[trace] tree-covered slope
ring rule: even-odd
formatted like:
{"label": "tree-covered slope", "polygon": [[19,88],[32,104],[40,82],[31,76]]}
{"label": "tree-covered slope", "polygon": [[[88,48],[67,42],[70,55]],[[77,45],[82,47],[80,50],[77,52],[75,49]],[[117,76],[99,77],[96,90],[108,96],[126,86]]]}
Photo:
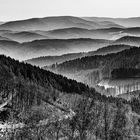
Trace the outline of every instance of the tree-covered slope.
{"label": "tree-covered slope", "polygon": [[96,68],[103,69],[112,69],[118,67],[138,67],[139,65],[139,60],[140,48],[134,47],[131,48],[126,50],[120,51],[122,52],[115,53],[104,55],[99,55],[83,57],[81,58],[69,61],[67,61],[58,65],[54,65],[53,64],[52,69],[62,72],[72,72],[72,73],[76,71],[92,69],[98,69]]}
{"label": "tree-covered slope", "polygon": [[[105,78],[112,78],[112,74],[111,76],[112,71],[116,69],[125,68],[129,70],[130,68],[137,69],[138,69],[139,72],[140,66],[140,48],[134,47],[117,53],[115,53],[104,55],[98,55],[85,57],[69,61],[67,61],[58,65],[52,65],[52,67],[50,69],[55,72],[72,78],[78,81],[86,84],[90,86],[91,87],[95,87],[100,81],[101,80]],[[133,77],[138,77],[138,75],[134,74],[130,76]],[[130,78],[126,76],[125,76],[125,78]]]}
{"label": "tree-covered slope", "polygon": [[[90,136],[90,138],[95,138],[103,140],[105,136],[109,139],[115,138],[117,137],[118,139],[125,138],[133,134],[133,137],[140,134],[138,132],[134,132],[134,127],[132,123],[135,117],[135,126],[139,127],[138,126],[139,115],[134,112],[139,113],[138,100],[134,102],[128,102],[122,99],[116,99],[112,97],[108,97],[103,96],[87,86],[83,84],[67,78],[39,68],[34,66],[16,61],[8,57],[1,55],[0,59],[0,118],[1,122],[0,127],[10,127],[7,132],[2,128],[0,138],[3,140],[7,138],[9,140],[12,138],[17,139],[44,139],[56,139],[60,138],[67,139],[73,139],[88,140]],[[79,134],[75,135],[76,131]],[[117,118],[121,118],[120,120]],[[115,134],[115,136],[111,134]]]}

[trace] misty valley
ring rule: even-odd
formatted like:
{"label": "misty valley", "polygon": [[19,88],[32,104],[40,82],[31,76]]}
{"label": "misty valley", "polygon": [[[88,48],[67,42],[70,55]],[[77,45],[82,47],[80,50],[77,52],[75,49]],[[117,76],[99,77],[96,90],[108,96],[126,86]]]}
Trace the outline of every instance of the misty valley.
{"label": "misty valley", "polygon": [[23,20],[0,22],[0,140],[140,140],[140,46],[140,17],[128,18],[85,17],[63,16],[51,16],[53,17],[34,18]]}

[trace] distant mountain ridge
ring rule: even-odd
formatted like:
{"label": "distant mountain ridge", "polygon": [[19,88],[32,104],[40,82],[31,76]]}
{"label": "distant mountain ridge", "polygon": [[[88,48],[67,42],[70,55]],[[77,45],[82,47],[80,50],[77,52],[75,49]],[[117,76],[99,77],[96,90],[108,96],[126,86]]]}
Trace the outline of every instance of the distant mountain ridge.
{"label": "distant mountain ridge", "polygon": [[44,36],[34,32],[24,31],[23,32],[19,32],[7,33],[3,33],[2,36],[5,37],[6,37],[14,41],[20,42],[20,43],[24,42],[28,42],[41,39],[50,39],[46,36]]}
{"label": "distant mountain ridge", "polygon": [[27,31],[16,31],[4,30],[0,30],[0,35],[3,37],[5,37],[18,42],[26,42],[43,39],[72,39],[85,38],[98,39],[115,40],[120,38],[124,36],[135,36],[139,37],[140,35],[140,27],[124,28],[113,27],[109,28],[93,29],[88,29],[76,27],[72,27],[70,28],[64,28],[52,30],[46,31],[41,30]]}
{"label": "distant mountain ridge", "polygon": [[[139,46],[140,28],[139,26],[135,27],[131,26],[127,26],[127,28],[121,24],[122,20],[125,23],[137,23],[139,20],[139,18],[120,19],[106,18],[88,18],[68,16],[58,16],[54,17],[34,18],[25,20],[15,21],[6,22],[0,25],[0,53],[11,57],[17,59],[21,60],[25,60],[38,57],[47,56],[56,56],[65,54],[70,53],[76,53],[94,51],[100,48],[110,45],[115,45],[122,44],[135,46]],[[131,39],[127,36],[134,36]],[[5,43],[2,41],[4,39]]]}
{"label": "distant mountain ridge", "polygon": [[15,41],[0,41],[0,53],[10,56],[13,58],[21,60],[31,59],[30,58],[43,56],[52,55],[60,55],[68,53],[77,53],[87,51],[95,50],[104,46],[108,45],[111,42],[108,40],[84,38],[80,38],[78,39],[66,39],[68,40],[62,39],[49,39],[37,40],[29,42],[20,43]]}
{"label": "distant mountain ridge", "polygon": [[[116,40],[112,40],[96,39],[85,38],[69,39],[46,39],[34,40],[30,42],[26,42],[20,43],[12,40],[6,37],[6,38],[1,37],[0,46],[0,53],[3,54],[10,56],[13,58],[21,60],[25,60],[37,57],[46,56],[56,56],[65,54],[70,53],[78,53],[85,52],[94,51],[100,48],[110,45],[117,45],[121,44],[133,46],[140,46],[140,37],[134,36],[124,36]],[[27,39],[29,39],[28,36]]]}
{"label": "distant mountain ridge", "polygon": [[[51,30],[55,29],[66,28],[75,27],[89,29],[104,28],[110,27],[106,22],[104,23],[103,21],[100,25],[98,22],[94,21],[88,21],[79,17],[67,16],[60,16],[56,17],[51,17],[39,18],[35,18],[24,20],[16,21],[12,21],[5,23],[2,25],[0,25],[0,30],[3,29],[19,31],[36,30]],[[122,27],[119,25],[111,23],[111,27],[113,26],[116,27]]]}
{"label": "distant mountain ridge", "polygon": [[124,18],[115,18],[101,17],[83,17],[83,19],[91,21],[101,21],[99,22],[106,21],[110,21],[123,26],[126,27],[140,27],[139,21],[140,23],[140,17],[136,17]]}
{"label": "distant mountain ridge", "polygon": [[45,35],[47,35],[54,38],[61,39],[78,38],[84,38],[101,39],[109,39],[114,40],[119,38],[123,36],[140,36],[140,27],[123,28],[115,27],[106,28],[96,29],[88,29],[78,28],[72,27],[74,28],[67,28],[63,29],[51,30],[47,32],[41,32],[41,31],[37,33],[39,33]]}
{"label": "distant mountain ridge", "polygon": [[140,37],[134,36],[124,36],[124,37],[117,39],[114,43],[126,44],[129,45],[127,44],[131,45],[140,46]]}

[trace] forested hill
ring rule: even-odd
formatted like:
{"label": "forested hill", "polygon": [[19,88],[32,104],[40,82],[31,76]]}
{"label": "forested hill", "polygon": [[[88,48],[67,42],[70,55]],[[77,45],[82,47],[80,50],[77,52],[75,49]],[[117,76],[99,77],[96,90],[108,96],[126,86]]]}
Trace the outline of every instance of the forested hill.
{"label": "forested hill", "polygon": [[[50,98],[52,100],[56,100],[56,98],[61,94],[59,93],[66,94],[78,94],[82,96],[91,97],[95,97],[93,98],[101,101],[108,100],[112,101],[110,102],[118,101],[114,98],[108,98],[95,91],[95,89],[94,88],[90,88],[86,85],[84,84],[71,79],[66,79],[68,78],[61,76],[63,75],[58,75],[46,70],[44,70],[38,67],[23,63],[20,62],[10,58],[3,55],[0,55],[0,85],[1,83],[0,92],[4,90],[10,94],[12,93],[10,92],[16,89],[17,91],[17,95],[15,96],[22,96],[19,98],[25,98],[26,100],[27,96],[30,103],[30,100],[35,99],[34,96],[36,96],[40,98],[41,101],[43,97],[44,98],[46,99]],[[22,92],[22,95],[18,95],[21,94]],[[24,101],[27,102],[27,100]]]}
{"label": "forested hill", "polygon": [[18,61],[14,61],[16,60],[9,58],[11,57],[5,57],[7,56],[0,55],[0,78],[3,79],[7,80],[11,78],[14,79],[19,79],[26,80],[33,83],[37,84],[44,87],[50,87],[63,92],[72,93],[77,93],[82,94],[82,92],[90,93],[90,89],[88,87],[81,83],[77,83],[75,80],[67,79],[67,78],[60,75],[57,75],[53,73],[39,68],[40,67],[33,66],[29,64],[21,63]]}
{"label": "forested hill", "polygon": [[105,71],[103,72],[111,72],[110,70],[117,68],[125,67],[128,68],[139,68],[140,64],[140,48],[134,47],[133,48],[129,48],[131,49],[121,51],[121,52],[104,55],[98,55],[86,57],[81,58],[69,61],[67,61],[58,65],[54,65],[50,68],[53,70],[57,70],[58,73],[64,72],[68,72],[73,73],[82,70],[95,69],[99,68],[98,69]]}
{"label": "forested hill", "polygon": [[46,56],[40,57],[29,59],[24,62],[26,62],[30,64],[42,67],[49,66],[56,63],[58,64],[62,63],[66,61],[73,60],[79,58],[85,57],[86,56],[101,55],[105,55],[107,54],[119,52],[126,49],[129,49],[133,46],[127,45],[111,45],[107,46],[100,48],[95,51],[86,52],[76,53],[70,53],[58,56]]}
{"label": "forested hill", "polygon": [[[28,126],[20,129],[20,132],[15,130],[14,136],[9,134],[6,135],[19,139],[33,139],[42,137],[45,139],[50,139],[50,133],[54,133],[51,135],[51,139],[58,137],[65,137],[70,139],[76,137],[70,133],[77,131],[80,133],[77,137],[82,140],[87,138],[86,132],[87,133],[92,136],[94,135],[98,138],[104,139],[104,136],[108,134],[108,139],[113,139],[119,137],[118,139],[122,139],[122,137],[126,137],[128,135],[132,135],[134,130],[131,124],[123,123],[124,122],[132,122],[134,117],[138,117],[134,119],[137,127],[138,125],[139,116],[131,111],[139,112],[139,100],[135,100],[131,102],[128,102],[122,99],[104,96],[98,93],[94,90],[83,84],[67,78],[39,68],[29,64],[21,63],[10,58],[0,55],[0,121],[4,122],[5,127],[10,121],[14,126],[16,121],[18,125],[21,124]],[[68,113],[64,110],[66,104],[68,109],[74,111],[74,115],[70,118]],[[115,133],[120,134],[118,135],[112,136],[112,132],[115,127]],[[130,120],[126,117],[131,113],[133,118]],[[124,125],[119,125],[119,129],[117,129],[115,124],[123,124]],[[127,130],[127,134],[124,136],[123,130]],[[106,128],[106,126],[109,126],[106,131],[102,128]],[[59,132],[56,137],[56,131],[59,130]],[[121,117],[121,120],[118,120],[117,117]],[[62,101],[64,103],[57,104]],[[83,136],[80,134],[85,134]],[[4,125],[0,124],[2,126]]]}

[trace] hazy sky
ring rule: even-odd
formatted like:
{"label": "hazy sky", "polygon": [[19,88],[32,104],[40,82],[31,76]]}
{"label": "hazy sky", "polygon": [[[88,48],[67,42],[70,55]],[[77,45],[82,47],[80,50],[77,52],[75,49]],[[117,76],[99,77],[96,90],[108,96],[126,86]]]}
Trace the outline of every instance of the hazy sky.
{"label": "hazy sky", "polygon": [[25,19],[33,17],[37,17],[54,16],[70,15],[73,16],[91,16],[120,17],[129,17],[136,16],[134,17],[140,16],[140,0],[0,0],[0,21],[16,20],[21,19]]}

